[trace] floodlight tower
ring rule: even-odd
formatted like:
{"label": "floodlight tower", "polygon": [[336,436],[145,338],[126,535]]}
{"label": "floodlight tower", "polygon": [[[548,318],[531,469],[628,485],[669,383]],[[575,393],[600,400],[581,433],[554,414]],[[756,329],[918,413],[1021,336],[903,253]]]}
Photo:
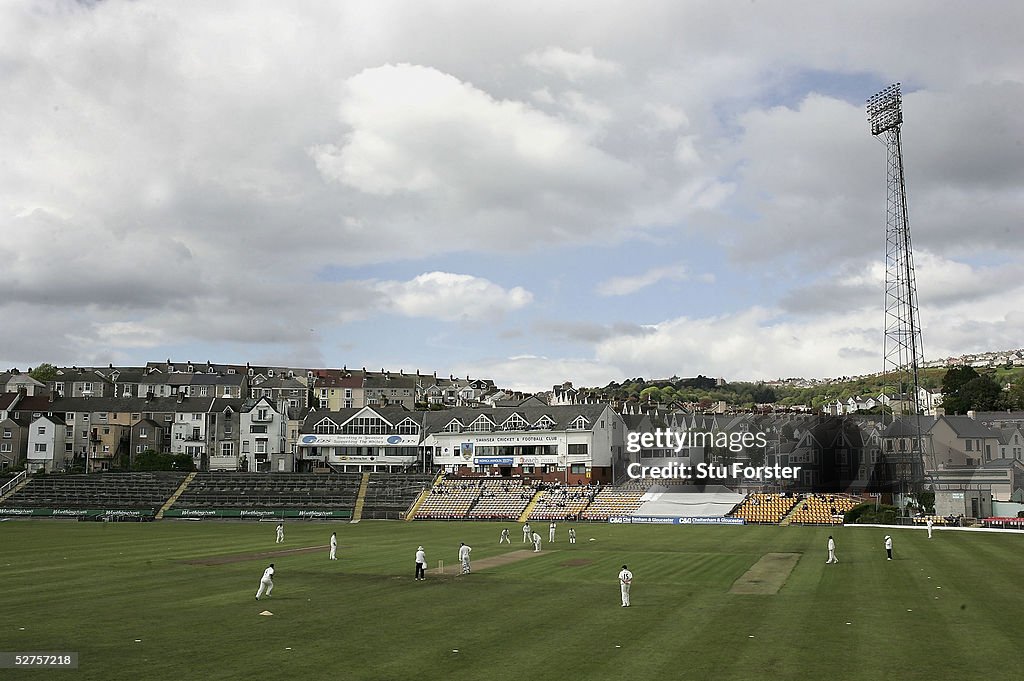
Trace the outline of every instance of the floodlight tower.
{"label": "floodlight tower", "polygon": [[902,483],[919,483],[924,479],[920,417],[921,413],[919,366],[922,355],[918,300],[910,231],[908,220],[901,141],[902,99],[900,84],[896,82],[867,100],[867,113],[872,135],[881,138],[886,145],[888,158],[887,171],[886,251],[884,314],[883,377],[887,388],[891,386],[898,404],[904,405],[903,410],[910,418],[908,422],[912,450],[896,458],[896,477]]}

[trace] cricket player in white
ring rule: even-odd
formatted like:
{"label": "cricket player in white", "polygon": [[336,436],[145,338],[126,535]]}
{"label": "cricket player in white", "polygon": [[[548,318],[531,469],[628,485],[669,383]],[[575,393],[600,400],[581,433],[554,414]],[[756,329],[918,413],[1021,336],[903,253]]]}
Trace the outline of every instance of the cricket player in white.
{"label": "cricket player in white", "polygon": [[284,530],[283,523],[278,523],[276,530],[276,543],[284,543]]}
{"label": "cricket player in white", "polygon": [[510,534],[507,528],[503,528],[500,536],[499,543],[510,543]]}
{"label": "cricket player in white", "polygon": [[330,553],[329,560],[336,560],[337,543],[336,532],[332,533],[330,541]]}
{"label": "cricket player in white", "polygon": [[534,546],[534,552],[541,552],[541,534],[534,532],[532,535],[532,539]]}
{"label": "cricket player in white", "polygon": [[932,537],[933,520],[931,516],[926,517],[926,522],[928,537],[930,540]]}
{"label": "cricket player in white", "polygon": [[426,563],[427,563],[423,546],[419,546],[415,554],[415,561],[416,565],[415,580],[425,580],[425,575]]}
{"label": "cricket player in white", "polygon": [[267,597],[270,597],[274,585],[272,578],[275,572],[274,564],[270,564],[268,568],[266,568],[261,579],[259,588],[255,596],[256,600],[260,600],[265,591]]}
{"label": "cricket player in white", "polygon": [[573,528],[569,528],[568,532],[569,544],[576,544],[576,530]]}
{"label": "cricket player in white", "polygon": [[461,574],[468,574],[471,572],[470,561],[470,553],[472,548],[463,543],[461,543],[458,554],[461,565]]}
{"label": "cricket player in white", "polygon": [[630,607],[630,588],[633,577],[633,575],[628,569],[627,565],[623,565],[621,570],[618,576],[620,584],[622,607]]}
{"label": "cricket player in white", "polygon": [[893,544],[892,539],[890,535],[886,535],[885,538],[884,544],[887,554],[887,560],[892,560],[892,548]]}
{"label": "cricket player in white", "polygon": [[825,564],[838,563],[838,560],[835,555],[835,543],[833,537],[830,535],[828,538],[827,546],[828,552],[828,559]]}
{"label": "cricket player in white", "polygon": [[549,543],[555,542],[556,523],[552,521],[549,525]]}
{"label": "cricket player in white", "polygon": [[526,523],[523,528],[523,542],[528,543],[531,541],[532,531],[529,523]]}

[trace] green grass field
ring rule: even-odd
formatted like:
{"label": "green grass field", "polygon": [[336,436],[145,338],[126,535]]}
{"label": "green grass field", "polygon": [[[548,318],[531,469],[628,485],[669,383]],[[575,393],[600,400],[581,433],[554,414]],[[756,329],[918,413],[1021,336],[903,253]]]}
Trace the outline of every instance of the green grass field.
{"label": "green grass field", "polygon": [[[882,541],[885,530],[869,528],[723,527],[578,525],[579,544],[568,546],[563,524],[557,541],[537,556],[461,576],[429,576],[425,583],[412,580],[415,546],[424,544],[431,569],[442,559],[453,574],[460,541],[471,544],[475,562],[511,551],[498,543],[499,523],[290,523],[285,545],[274,545],[274,523],[178,522],[101,524],[52,521],[0,522],[0,651],[79,651],[79,671],[2,671],[1,678],[154,679],[377,679],[381,680],[586,679],[888,679],[1011,678],[1021,655],[1016,621],[1024,610],[1024,535],[939,531],[930,542],[923,531],[894,531],[896,561],[886,562]],[[729,589],[764,553],[802,554],[779,593],[772,595],[735,595]],[[186,561],[322,545],[322,551],[203,565]],[[635,572],[631,608],[620,608],[616,574],[624,562]],[[263,568],[271,561],[278,567],[273,598],[256,603],[254,596]],[[839,565],[825,565],[825,539],[835,534]],[[339,535],[339,561],[328,562],[326,545],[332,529]],[[510,522],[514,550],[524,549],[520,527]]]}

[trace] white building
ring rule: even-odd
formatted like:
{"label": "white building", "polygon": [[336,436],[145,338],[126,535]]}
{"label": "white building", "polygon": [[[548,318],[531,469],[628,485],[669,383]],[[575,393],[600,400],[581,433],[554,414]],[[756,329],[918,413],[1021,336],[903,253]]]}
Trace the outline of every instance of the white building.
{"label": "white building", "polygon": [[368,406],[358,409],[354,408],[337,411],[312,411],[307,414],[300,427],[296,447],[296,465],[299,470],[330,466],[347,472],[387,472],[422,465],[420,445],[422,429],[422,413],[409,411],[399,407]]}
{"label": "white building", "polygon": [[277,408],[270,399],[263,397],[242,410],[239,416],[239,439],[241,448],[240,459],[243,470],[265,472],[289,472],[294,470],[293,456],[287,443],[288,416],[286,408]]}
{"label": "white building", "polygon": [[65,454],[65,444],[67,427],[63,419],[59,416],[51,414],[44,414],[32,420],[29,429],[26,469],[31,473],[44,471],[48,473],[57,470],[63,470],[70,462]]}

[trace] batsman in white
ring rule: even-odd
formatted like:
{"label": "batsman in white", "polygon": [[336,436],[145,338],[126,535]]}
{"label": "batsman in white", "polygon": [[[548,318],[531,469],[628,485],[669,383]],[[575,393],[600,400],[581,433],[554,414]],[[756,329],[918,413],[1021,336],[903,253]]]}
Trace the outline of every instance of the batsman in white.
{"label": "batsman in white", "polygon": [[541,552],[541,534],[534,532],[532,535],[532,539],[534,546],[534,552]]}

